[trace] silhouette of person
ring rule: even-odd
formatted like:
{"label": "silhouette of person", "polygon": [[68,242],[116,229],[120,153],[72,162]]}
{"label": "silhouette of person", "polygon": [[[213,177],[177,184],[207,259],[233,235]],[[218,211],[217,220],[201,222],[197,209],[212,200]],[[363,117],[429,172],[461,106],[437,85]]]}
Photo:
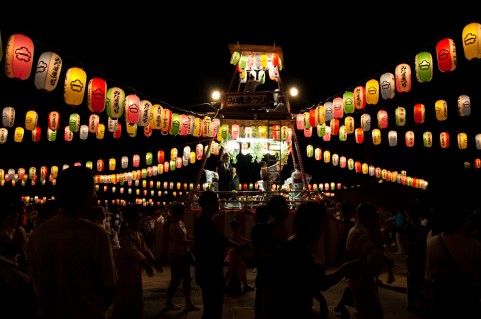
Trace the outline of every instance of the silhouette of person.
{"label": "silhouette of person", "polygon": [[196,259],[195,272],[196,283],[200,285],[203,303],[203,319],[222,319],[223,306],[224,300],[224,258],[226,250],[229,245],[234,245],[217,227],[214,220],[219,211],[219,199],[214,191],[206,190],[198,197],[198,203],[201,209],[201,213],[194,224],[194,240],[193,251]]}
{"label": "silhouette of person", "polygon": [[255,92],[256,89],[259,84],[261,84],[261,82],[257,80],[256,79],[255,75],[252,73],[250,73],[247,81],[245,84],[244,88],[244,92]]}
{"label": "silhouette of person", "polygon": [[219,198],[226,198],[231,195],[227,192],[231,191],[232,181],[232,167],[230,163],[230,156],[226,151],[221,157],[217,164],[217,172],[219,176],[218,186],[219,194]]}
{"label": "silhouette of person", "polygon": [[27,253],[30,263],[30,272],[33,285],[37,296],[40,318],[107,318],[108,308],[112,303],[117,283],[117,277],[110,238],[105,230],[88,220],[94,209],[96,202],[96,196],[93,170],[83,166],[73,166],[59,172],[57,183],[57,198],[60,208],[59,214],[53,216],[34,229],[29,239]]}

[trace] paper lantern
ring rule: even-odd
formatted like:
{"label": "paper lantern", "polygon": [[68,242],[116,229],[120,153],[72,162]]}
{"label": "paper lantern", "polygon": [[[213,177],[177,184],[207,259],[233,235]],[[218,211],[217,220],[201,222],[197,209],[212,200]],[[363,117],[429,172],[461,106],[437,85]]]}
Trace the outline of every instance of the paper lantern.
{"label": "paper lantern", "polygon": [[38,119],[38,114],[37,112],[33,110],[28,110],[30,111],[27,111],[25,119],[25,129],[31,131],[37,127]]}
{"label": "paper lantern", "polygon": [[2,127],[1,129],[0,127],[0,144],[3,144],[7,142],[8,138],[8,131],[7,129]]}
{"label": "paper lantern", "polygon": [[183,158],[181,157],[177,157],[176,161],[175,162],[175,167],[178,169],[182,168],[183,164]]}
{"label": "paper lantern", "polygon": [[481,150],[481,133],[479,133],[475,135],[475,146],[477,150]]}
{"label": "paper lantern", "polygon": [[467,148],[468,141],[467,136],[467,134],[463,132],[460,133],[459,132],[457,136],[458,148],[462,150],[463,150]]}
{"label": "paper lantern", "polygon": [[366,82],[366,101],[368,105],[375,105],[378,103],[379,99],[379,81],[375,79],[371,79]]}
{"label": "paper lantern", "polygon": [[96,138],[100,140],[104,138],[105,130],[105,125],[103,123],[99,123],[97,131],[95,132]]}
{"label": "paper lantern", "polygon": [[171,150],[170,155],[170,160],[175,160],[178,156],[178,152],[177,148],[173,147]]}
{"label": "paper lantern", "polygon": [[449,38],[445,38],[441,40],[436,44],[436,52],[438,67],[441,72],[446,72],[455,71],[457,64],[457,59],[456,48],[455,44],[453,40]]}
{"label": "paper lantern", "polygon": [[302,113],[300,113],[296,115],[296,128],[299,130],[303,130],[304,128],[304,114]]}
{"label": "paper lantern", "polygon": [[116,167],[116,159],[114,158],[110,158],[109,161],[109,170],[114,171]]}
{"label": "paper lantern", "polygon": [[462,35],[462,40],[464,52],[465,56],[467,60],[481,59],[481,41],[478,39],[481,35],[481,24],[474,22],[468,24],[463,28]]}
{"label": "paper lantern", "polygon": [[124,106],[125,105],[124,111],[124,115],[126,123],[135,124],[138,122],[139,118],[140,99],[137,95],[133,94],[128,94],[125,98]]}
{"label": "paper lantern", "polygon": [[37,89],[42,90],[49,92],[53,91],[57,87],[62,67],[62,61],[61,57],[57,54],[51,51],[47,51],[42,53],[39,58],[37,64],[35,75],[34,84]]}
{"label": "paper lantern", "polygon": [[[171,127],[172,123],[172,112],[171,110],[167,108],[163,108],[161,114],[161,127],[160,129],[162,134],[165,135],[169,134],[170,132]],[[199,120],[198,129],[197,127],[198,133],[200,137],[200,119],[196,118],[196,120]]]}
{"label": "paper lantern", "polygon": [[203,156],[203,145],[200,143],[196,145],[196,160],[202,160]]}
{"label": "paper lantern", "polygon": [[380,129],[384,129],[387,128],[388,124],[388,114],[386,110],[379,110],[377,113],[377,118],[378,126]]}
{"label": "paper lantern", "polygon": [[162,163],[161,164],[165,161],[165,152],[163,150],[159,150],[157,153],[157,159],[158,163]]}
{"label": "paper lantern", "polygon": [[69,117],[69,128],[71,132],[78,132],[80,128],[80,115],[77,113],[72,113]]}
{"label": "paper lantern", "polygon": [[371,118],[370,114],[366,113],[365,113],[361,115],[361,127],[364,132],[370,131],[371,129]]}
{"label": "paper lantern", "polygon": [[171,127],[169,133],[170,135],[174,136],[178,135],[180,131],[181,121],[181,117],[179,113],[172,113],[172,120]]}
{"label": "paper lantern", "polygon": [[177,167],[177,160],[175,159],[173,160],[171,160],[170,163],[170,171],[174,171]]}
{"label": "paper lantern", "polygon": [[107,116],[112,118],[117,119],[123,116],[124,110],[125,95],[125,91],[118,87],[112,87],[107,90],[105,101],[105,109]]}
{"label": "paper lantern", "polygon": [[318,137],[323,137],[325,135],[326,129],[326,124],[321,124],[323,125],[317,125],[317,127],[316,128]]}
{"label": "paper lantern", "polygon": [[395,96],[395,79],[394,75],[390,72],[386,72],[381,75],[380,80],[381,95],[384,100],[390,100],[394,98]]}
{"label": "paper lantern", "polygon": [[351,158],[350,157],[347,161],[347,164],[348,170],[353,170],[354,168],[354,160]]}
{"label": "paper lantern", "polygon": [[314,152],[314,156],[317,161],[321,160],[322,158],[322,152],[321,148],[317,147],[318,148],[315,148]]}
{"label": "paper lantern", "polygon": [[347,134],[352,134],[354,132],[354,128],[355,124],[354,119],[352,116],[346,116],[344,122],[345,129]]}
{"label": "paper lantern", "polygon": [[435,109],[436,119],[439,121],[445,121],[448,117],[448,109],[447,104],[445,100],[437,100],[435,103]]}
{"label": "paper lantern", "polygon": [[411,90],[412,80],[411,78],[412,74],[411,68],[409,64],[405,63],[400,63],[402,64],[397,65],[395,69],[395,87],[397,92],[400,93],[405,93],[410,91]]}
{"label": "paper lantern", "polygon": [[23,141],[24,133],[24,128],[22,127],[17,127],[15,128],[14,137],[14,142],[16,142],[18,143]]}
{"label": "paper lantern", "polygon": [[102,172],[104,169],[104,161],[103,159],[99,159],[98,161],[97,159],[97,170],[98,172]]}
{"label": "paper lantern", "polygon": [[432,146],[433,141],[432,137],[432,133],[428,131],[427,131],[423,133],[423,145],[428,148]]}
{"label": "paper lantern", "polygon": [[365,86],[358,86],[354,89],[353,94],[354,92],[354,106],[356,110],[361,110],[365,109],[366,105],[366,90]]}
{"label": "paper lantern", "polygon": [[337,154],[332,154],[331,161],[332,159],[332,165],[334,166],[338,166],[339,164],[339,155]]}
{"label": "paper lantern", "polygon": [[398,140],[397,132],[393,130],[392,130],[388,132],[388,138],[389,146],[397,146],[397,138]]}
{"label": "paper lantern", "polygon": [[107,86],[106,81],[98,77],[94,77],[89,81],[87,91],[87,104],[88,108],[91,112],[100,113],[105,110],[106,97],[107,91]]}
{"label": "paper lantern", "polygon": [[342,97],[335,97],[333,101],[334,118],[336,118],[338,119],[343,117],[344,115],[343,101]]}
{"label": "paper lantern", "polygon": [[308,138],[312,136],[312,127],[308,127],[310,128],[304,128],[304,137]]}
{"label": "paper lantern", "polygon": [[74,106],[79,106],[83,101],[86,87],[87,75],[85,71],[78,67],[72,67],[67,70],[65,77],[64,86],[64,100],[67,105]]}
{"label": "paper lantern", "polygon": [[481,167],[481,160],[480,158],[476,158],[475,160],[474,158],[474,166],[476,169],[480,169]]}
{"label": "paper lantern", "polygon": [[311,144],[307,145],[306,150],[307,157],[309,158],[313,157],[314,153],[314,149],[313,145],[309,145]]}
{"label": "paper lantern", "polygon": [[86,140],[88,137],[89,129],[87,125],[81,125],[79,131],[79,136],[81,140]]}
{"label": "paper lantern", "polygon": [[120,123],[118,123],[115,125],[115,129],[113,133],[113,137],[116,139],[119,139],[121,137],[122,129],[122,124]]}
{"label": "paper lantern", "polygon": [[48,128],[55,131],[58,130],[60,123],[60,116],[59,112],[55,111],[51,111],[48,115]]}
{"label": "paper lantern", "polygon": [[404,107],[398,106],[395,111],[395,121],[397,126],[405,126],[406,122],[406,111]]}
{"label": "paper lantern", "polygon": [[354,112],[355,109],[354,104],[354,93],[351,91],[345,91],[343,94],[342,101],[343,99],[343,112],[347,114],[355,113]]}
{"label": "paper lantern", "polygon": [[315,127],[317,125],[316,110],[314,107],[313,109],[309,110],[309,126],[311,127]]}
{"label": "paper lantern", "polygon": [[330,163],[331,159],[331,155],[330,151],[327,150],[323,152],[323,158],[325,163]]}
{"label": "paper lantern", "polygon": [[96,132],[98,129],[100,119],[98,115],[99,114],[92,114],[89,116],[88,127],[88,131],[91,133],[96,133]]}
{"label": "paper lantern", "polygon": [[364,142],[364,130],[361,128],[356,128],[354,133],[355,135],[355,139],[356,143],[361,144]]}
{"label": "paper lantern", "polygon": [[41,138],[41,128],[38,126],[37,126],[31,131],[32,137],[32,141],[35,142],[39,142]]}
{"label": "paper lantern", "polygon": [[425,108],[424,104],[418,103],[414,105],[414,120],[416,124],[423,124],[425,120]]}
{"label": "paper lantern", "polygon": [[430,53],[426,51],[423,51],[416,54],[415,59],[415,70],[417,81],[420,83],[429,82],[432,80],[433,74],[433,61],[431,53]]}
{"label": "paper lantern", "polygon": [[415,135],[413,131],[406,131],[405,136],[405,143],[407,147],[413,147],[415,143]]}
{"label": "paper lantern", "polygon": [[339,119],[335,118],[334,118],[330,120],[330,129],[331,135],[337,136],[339,134],[339,130],[340,124]]}
{"label": "paper lantern", "polygon": [[338,132],[339,138],[340,141],[345,141],[347,140],[347,136],[346,127],[343,125],[342,124],[339,128],[339,134]]}
{"label": "paper lantern", "polygon": [[441,132],[440,135],[440,147],[444,149],[449,148],[450,144],[450,137],[448,132]]}
{"label": "paper lantern", "polygon": [[374,176],[375,174],[375,166],[373,165],[369,165],[368,169],[368,173],[370,176]]}
{"label": "paper lantern", "polygon": [[5,60],[5,72],[8,78],[24,80],[28,79],[30,76],[33,62],[34,52],[34,44],[32,40],[28,37],[22,34],[12,34],[7,41]]}
{"label": "paper lantern", "polygon": [[[240,132],[240,128],[239,124],[233,124],[231,127],[231,135],[232,139],[236,140],[239,138]],[[228,137],[223,135],[227,135],[223,132],[228,132],[228,127],[227,125],[222,128],[223,131],[222,136],[224,139]]]}
{"label": "paper lantern", "polygon": [[334,116],[333,102],[326,102],[324,105],[324,117],[326,122],[331,120],[335,117]]}
{"label": "paper lantern", "polygon": [[15,110],[13,107],[7,106],[8,107],[4,107],[2,113],[2,123],[4,127],[13,127],[15,122]]}
{"label": "paper lantern", "polygon": [[355,161],[355,172],[357,173],[361,173],[362,169],[362,165],[361,162],[357,161]]}
{"label": "paper lantern", "polygon": [[47,140],[50,142],[56,141],[57,134],[57,130],[51,130],[49,127],[47,130]]}
{"label": "paper lantern", "polygon": [[318,125],[320,124],[324,124],[325,122],[325,114],[324,105],[321,105],[321,104],[317,106],[315,110],[316,114],[316,121]]}
{"label": "paper lantern", "polygon": [[324,139],[322,140],[327,142],[330,141],[331,137],[331,130],[330,126],[325,126],[325,132],[322,138]]}
{"label": "paper lantern", "polygon": [[380,145],[381,143],[381,133],[380,129],[376,128],[372,130],[372,140],[374,145]]}
{"label": "paper lantern", "polygon": [[347,162],[347,158],[345,156],[341,156],[339,160],[340,163],[339,164],[341,168],[346,168]]}
{"label": "paper lantern", "polygon": [[457,100],[457,104],[458,112],[459,116],[465,117],[463,116],[469,116],[471,113],[471,104],[470,97],[467,95],[460,95]]}

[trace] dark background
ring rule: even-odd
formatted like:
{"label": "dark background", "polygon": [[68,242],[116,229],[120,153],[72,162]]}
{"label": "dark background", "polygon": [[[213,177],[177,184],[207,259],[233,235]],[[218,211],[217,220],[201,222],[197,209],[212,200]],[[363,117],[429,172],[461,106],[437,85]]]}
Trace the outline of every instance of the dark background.
{"label": "dark background", "polygon": [[[461,36],[463,27],[470,22],[481,22],[480,12],[458,1],[455,7],[434,13],[432,8],[406,7],[388,11],[370,8],[334,4],[335,10],[305,5],[286,7],[253,5],[220,10],[224,14],[208,14],[209,6],[160,10],[145,6],[123,8],[119,11],[77,10],[68,16],[57,14],[52,10],[39,10],[33,19],[25,19],[25,12],[17,8],[3,12],[0,28],[4,51],[9,36],[18,32],[31,37],[35,45],[35,61],[43,51],[54,51],[63,58],[63,66],[59,84],[54,92],[41,92],[33,85],[34,69],[29,79],[23,81],[8,79],[4,72],[0,72],[0,107],[13,106],[16,110],[16,126],[23,125],[25,113],[32,108],[39,113],[39,126],[43,128],[41,142],[33,143],[27,131],[22,143],[13,142],[13,127],[9,132],[9,141],[0,146],[0,168],[24,168],[67,164],[104,159],[107,168],[109,158],[116,158],[119,173],[121,156],[143,155],[150,150],[155,157],[158,149],[164,149],[167,158],[173,146],[181,151],[185,145],[195,146],[201,139],[190,137],[163,135],[154,131],[151,137],[145,137],[140,130],[136,138],[130,138],[124,130],[121,139],[115,139],[107,132],[103,141],[91,136],[84,142],[77,135],[72,142],[65,142],[60,134],[55,143],[46,140],[47,114],[54,109],[61,113],[61,127],[65,127],[69,113],[78,112],[84,124],[89,114],[86,102],[74,109],[63,102],[63,82],[65,73],[72,65],[85,69],[88,78],[103,77],[109,86],[121,86],[128,95],[132,93],[180,113],[193,113],[201,116],[211,111],[210,96],[213,89],[228,91],[236,75],[234,66],[229,64],[230,56],[228,44],[236,43],[280,46],[283,50],[284,68],[280,74],[284,88],[298,86],[301,96],[291,100],[292,113],[300,113],[343,94],[388,71],[393,73],[397,63],[409,63],[413,71],[412,88],[410,93],[396,93],[394,100],[386,101],[381,98],[377,106],[368,106],[365,111],[371,114],[373,129],[376,125],[376,114],[379,109],[387,109],[389,116],[389,128],[382,131],[382,145],[374,146],[368,133],[363,144],[355,144],[353,134],[343,143],[334,135],[330,142],[324,142],[313,133],[313,137],[305,138],[302,131],[297,132],[306,172],[313,175],[312,183],[339,182],[346,186],[345,197],[384,192],[396,195],[425,196],[442,189],[465,190],[475,194],[478,190],[479,170],[475,170],[473,160],[481,156],[474,144],[474,136],[481,132],[480,60],[468,61],[464,55]],[[390,182],[379,184],[377,179],[305,157],[307,144],[393,171],[407,170],[407,175],[429,181],[428,191],[424,191]],[[414,56],[421,51],[430,51],[436,64],[435,44],[444,37],[452,38],[456,43],[458,63],[455,71],[443,73],[435,67],[432,82],[418,84],[414,72]],[[155,180],[194,183],[200,168],[199,162],[166,174],[158,175]],[[259,166],[248,157],[239,156],[237,167],[243,184],[257,181]],[[46,196],[52,191],[47,182],[45,186],[16,186],[12,189],[21,194]],[[472,107],[471,116],[462,118],[458,116],[456,102],[460,94],[470,95]],[[435,119],[434,104],[439,98],[448,102],[448,120],[440,122]],[[426,105],[426,122],[420,125],[413,123],[413,107],[417,102]],[[405,127],[395,127],[394,111],[397,106],[405,106],[408,122]],[[456,136],[460,131],[468,134],[468,150],[458,150]],[[412,129],[416,135],[415,147],[409,148],[404,145],[404,132]],[[449,149],[440,149],[439,132],[449,132],[451,141]],[[387,134],[390,129],[398,130],[398,146],[388,147]],[[422,146],[423,131],[432,131],[434,139],[432,148]],[[206,162],[206,168],[214,169],[217,158],[213,156]],[[283,170],[284,179],[289,176],[291,161]],[[352,115],[358,125],[362,111]],[[12,187],[7,184],[0,191],[10,191]],[[464,162],[471,162],[471,169],[464,168]]]}

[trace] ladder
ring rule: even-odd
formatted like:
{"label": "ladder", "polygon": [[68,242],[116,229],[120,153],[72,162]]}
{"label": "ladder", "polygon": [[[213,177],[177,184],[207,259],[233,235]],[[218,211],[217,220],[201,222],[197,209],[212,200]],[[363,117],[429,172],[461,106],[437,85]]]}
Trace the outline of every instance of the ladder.
{"label": "ladder", "polygon": [[[293,150],[292,152],[291,150],[291,155],[294,167],[297,163],[298,164],[302,175],[303,189],[303,190],[307,190],[308,186],[306,177],[303,164],[302,157],[301,155],[299,146],[296,132],[295,128],[293,124],[290,125],[290,126],[292,134],[292,140],[294,147],[295,151],[295,155]],[[297,157],[297,161],[296,163],[296,159]]]}

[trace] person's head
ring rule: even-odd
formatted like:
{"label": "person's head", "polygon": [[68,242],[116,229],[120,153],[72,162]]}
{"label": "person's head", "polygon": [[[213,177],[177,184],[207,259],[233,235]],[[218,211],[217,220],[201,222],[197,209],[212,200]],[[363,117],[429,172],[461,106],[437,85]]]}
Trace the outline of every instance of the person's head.
{"label": "person's head", "polygon": [[170,214],[175,220],[179,220],[182,219],[185,213],[185,206],[181,203],[176,203],[172,205],[170,209]]}
{"label": "person's head", "polygon": [[223,153],[221,158],[222,158],[223,161],[229,161],[230,157],[228,153],[226,152],[224,153]]}
{"label": "person's head", "polygon": [[259,163],[261,167],[267,167],[267,162],[265,161],[260,161]]}
{"label": "person's head", "polygon": [[268,209],[275,220],[277,221],[286,220],[289,215],[289,207],[287,201],[285,197],[281,195],[276,195],[272,196],[267,205]]}
{"label": "person's head", "polygon": [[249,78],[251,80],[255,80],[255,75],[252,73],[250,73]]}
{"label": "person's head", "polygon": [[123,215],[128,227],[132,229],[139,229],[141,224],[141,213],[140,208],[136,205],[127,205],[125,209]]}
{"label": "person's head", "polygon": [[236,171],[236,167],[232,167],[232,174],[235,175],[237,170]]}
{"label": "person's head", "polygon": [[58,201],[60,207],[63,214],[69,214],[81,216],[85,218],[88,218],[92,212],[96,203],[96,196],[93,170],[84,166],[71,166],[60,172],[57,179]]}
{"label": "person's head", "polygon": [[327,209],[324,203],[314,201],[310,201],[308,202],[304,202],[299,205],[296,211],[294,218],[294,224],[296,231],[296,236],[304,238],[308,242],[314,242],[318,240],[321,235],[322,223],[327,213]]}
{"label": "person's head", "polygon": [[357,217],[358,221],[365,225],[369,227],[373,227],[377,225],[379,222],[379,217],[377,211],[378,206],[373,203],[367,202],[363,202],[359,204],[358,205],[356,209]]}
{"label": "person's head", "polygon": [[103,224],[104,222],[108,216],[108,214],[107,210],[104,206],[97,205],[94,209],[91,220],[96,223],[104,225]]}
{"label": "person's head", "polygon": [[265,205],[260,205],[256,207],[255,219],[257,223],[266,223],[269,221],[270,213],[270,212],[267,206]]}
{"label": "person's head", "polygon": [[203,213],[208,213],[206,214],[212,215],[216,214],[219,210],[219,201],[216,192],[209,190],[202,192],[200,196],[199,195],[198,203]]}

